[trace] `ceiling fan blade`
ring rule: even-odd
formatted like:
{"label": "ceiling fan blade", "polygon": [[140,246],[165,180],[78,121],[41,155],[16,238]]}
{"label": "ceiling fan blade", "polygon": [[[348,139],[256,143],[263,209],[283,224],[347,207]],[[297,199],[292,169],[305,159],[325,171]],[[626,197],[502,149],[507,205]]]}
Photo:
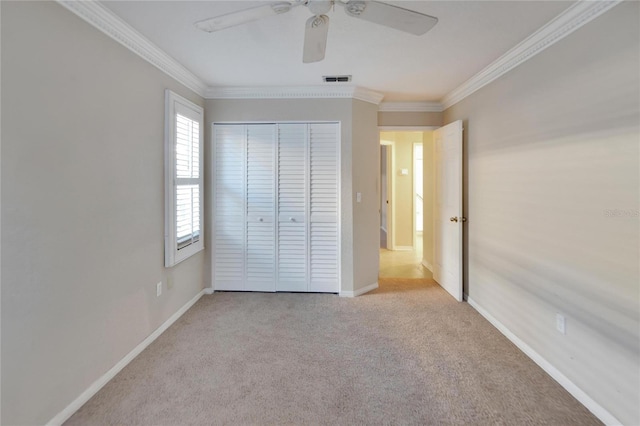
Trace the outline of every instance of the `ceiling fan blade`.
{"label": "ceiling fan blade", "polygon": [[[431,29],[439,21],[435,17],[377,1],[350,0],[342,4],[345,8],[345,12],[350,16],[396,29],[405,32],[417,35],[422,35]],[[336,4],[341,4],[341,2],[336,2]]]}
{"label": "ceiling fan blade", "polygon": [[289,2],[279,2],[266,4],[259,6],[230,13],[196,22],[194,25],[201,30],[208,32],[213,32],[239,25],[271,16],[288,12],[294,5]]}
{"label": "ceiling fan blade", "polygon": [[305,33],[303,57],[303,63],[308,63],[317,62],[323,60],[325,56],[326,47],[329,25],[329,18],[325,15],[319,15],[317,16],[313,16],[306,22],[305,29]]}

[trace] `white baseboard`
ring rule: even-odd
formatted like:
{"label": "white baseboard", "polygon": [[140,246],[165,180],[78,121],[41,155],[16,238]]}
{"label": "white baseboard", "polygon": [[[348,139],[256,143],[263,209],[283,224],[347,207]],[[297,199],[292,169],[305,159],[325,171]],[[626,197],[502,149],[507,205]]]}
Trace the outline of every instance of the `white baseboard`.
{"label": "white baseboard", "polygon": [[467,296],[467,302],[487,320],[523,352],[555,380],[566,390],[589,410],[594,415],[607,425],[621,425],[622,423],[618,420],[609,412],[589,396],[556,368],[528,345],[514,334],[510,330],[478,304],[471,298]]}
{"label": "white baseboard", "polygon": [[432,264],[423,259],[421,263],[422,265],[423,266],[431,272],[433,272],[433,268]]}
{"label": "white baseboard", "polygon": [[414,250],[414,247],[412,246],[394,246],[393,250],[400,251],[410,251]]}
{"label": "white baseboard", "polygon": [[65,408],[48,422],[47,425],[61,425],[67,420],[126,366],[138,355],[154,341],[204,295],[207,289],[201,291],[170,317],[159,327],[132,350],[107,372],[97,380],[83,392],[72,402]]}
{"label": "white baseboard", "polygon": [[204,294],[210,295],[214,293],[215,290],[211,287],[205,287],[203,291],[204,291]]}
{"label": "white baseboard", "polygon": [[366,293],[369,292],[378,288],[378,282],[374,283],[354,291],[341,291],[339,294],[340,297],[355,297]]}

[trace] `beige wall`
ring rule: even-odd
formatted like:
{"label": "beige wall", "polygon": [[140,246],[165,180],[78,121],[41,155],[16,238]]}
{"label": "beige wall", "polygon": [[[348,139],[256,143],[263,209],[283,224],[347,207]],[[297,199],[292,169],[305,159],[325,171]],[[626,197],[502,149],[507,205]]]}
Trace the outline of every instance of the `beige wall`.
{"label": "beige wall", "polygon": [[[370,236],[363,230],[371,228],[371,220],[376,224],[371,232],[378,238],[378,210],[376,198],[376,187],[378,152],[376,118],[371,111],[376,105],[350,99],[276,99],[272,100],[206,100],[207,124],[207,146],[210,145],[210,123],[215,122],[314,121],[337,121],[341,122],[341,273],[342,291],[353,291],[377,281],[367,282],[371,278],[361,270],[361,265],[367,264],[377,272],[378,254],[372,255],[369,245]],[[363,203],[354,209],[356,191],[363,191]],[[211,206],[209,201],[206,206],[207,218],[211,210]],[[210,286],[211,275],[209,270],[207,279]],[[373,171],[366,169],[373,166]]]}
{"label": "beige wall", "polygon": [[[44,424],[62,410],[203,288],[203,252],[171,269],[163,267],[164,199],[163,162],[164,116],[164,90],[168,87],[202,106],[202,99],[54,2],[1,2],[2,59],[2,308],[2,424]],[[155,285],[162,280],[165,293],[158,299],[155,294]]]}
{"label": "beige wall", "polygon": [[443,112],[378,112],[378,125],[381,126],[438,126],[438,127],[443,125]]}
{"label": "beige wall", "polygon": [[379,220],[379,141],[377,123],[377,105],[357,100],[353,100],[353,107],[353,193],[362,192],[362,203],[354,202],[353,215],[354,238],[353,251],[354,289],[357,290],[377,282],[379,266],[379,247],[380,241]]}
{"label": "beige wall", "polygon": [[[422,143],[422,132],[380,132],[380,139],[384,141],[392,142],[392,169],[390,172],[393,176],[392,198],[391,203],[393,211],[392,217],[393,223],[393,238],[395,247],[409,247],[413,245],[413,177],[413,143]],[[402,169],[407,169],[409,174],[405,175],[400,174]]]}
{"label": "beige wall", "polygon": [[[640,367],[639,274],[639,185],[640,59],[639,2],[624,2],[445,112],[445,122],[463,119],[464,125],[467,234],[466,247],[467,292],[468,296],[624,424],[640,424],[638,407]],[[555,331],[555,313],[566,314],[566,336]]]}

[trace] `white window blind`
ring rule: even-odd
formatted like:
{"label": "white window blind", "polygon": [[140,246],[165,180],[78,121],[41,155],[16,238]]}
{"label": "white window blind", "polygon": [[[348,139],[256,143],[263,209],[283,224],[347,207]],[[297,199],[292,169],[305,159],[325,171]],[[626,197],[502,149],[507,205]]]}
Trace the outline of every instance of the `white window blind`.
{"label": "white window blind", "polygon": [[199,164],[200,152],[199,133],[199,123],[178,113],[176,117],[176,144],[175,148],[176,160],[176,219],[177,249],[180,250],[198,241],[200,234],[199,200],[199,184],[193,184],[192,180],[199,178],[200,171]]}
{"label": "white window blind", "polygon": [[167,90],[166,98],[167,132],[165,152],[166,199],[167,199],[165,227],[165,266],[172,266],[204,248],[202,234],[202,181],[202,125],[203,117],[202,108],[179,96],[172,92]]}

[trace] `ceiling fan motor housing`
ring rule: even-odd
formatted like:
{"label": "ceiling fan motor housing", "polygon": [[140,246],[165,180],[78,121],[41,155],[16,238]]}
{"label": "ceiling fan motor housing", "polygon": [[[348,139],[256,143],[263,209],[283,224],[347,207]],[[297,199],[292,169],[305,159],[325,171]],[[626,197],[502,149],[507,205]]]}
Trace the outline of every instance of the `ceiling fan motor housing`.
{"label": "ceiling fan motor housing", "polygon": [[352,16],[357,17],[363,13],[366,8],[366,5],[364,1],[349,1],[345,6],[345,10],[348,15]]}
{"label": "ceiling fan motor housing", "polygon": [[285,13],[291,10],[292,6],[292,4],[288,2],[277,2],[279,3],[274,3],[270,5],[274,13],[279,14]]}
{"label": "ceiling fan motor housing", "polygon": [[329,12],[333,6],[334,0],[309,0],[307,4],[308,9],[315,15],[323,15]]}

